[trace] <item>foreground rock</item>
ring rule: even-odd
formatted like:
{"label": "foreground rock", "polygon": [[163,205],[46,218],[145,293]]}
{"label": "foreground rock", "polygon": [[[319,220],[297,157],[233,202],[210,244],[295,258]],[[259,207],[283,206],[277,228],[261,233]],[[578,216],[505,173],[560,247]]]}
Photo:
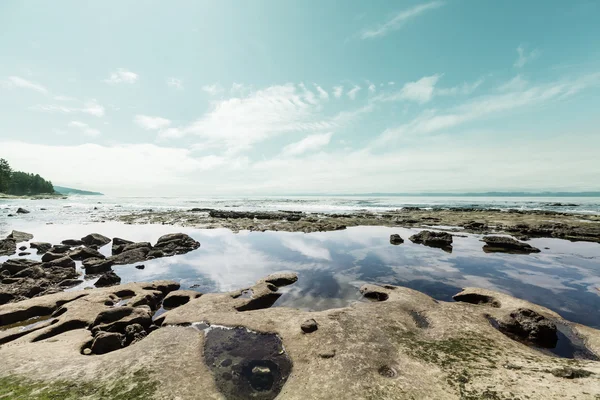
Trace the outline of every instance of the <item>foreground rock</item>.
{"label": "foreground rock", "polygon": [[7,237],[7,239],[9,239],[13,240],[17,242],[23,242],[27,241],[32,240],[34,236],[31,234],[24,232],[17,231],[13,230]]}
{"label": "foreground rock", "polygon": [[[105,398],[182,399],[241,398],[298,399],[561,399],[565,398],[592,399],[600,392],[600,362],[583,359],[565,359],[526,345],[495,328],[488,320],[502,321],[507,315],[537,338],[546,321],[565,325],[576,331],[592,352],[600,352],[600,331],[565,321],[552,311],[498,292],[468,288],[462,293],[496,298],[500,307],[464,303],[435,301],[422,293],[404,287],[365,285],[364,292],[375,293],[385,301],[363,302],[345,308],[311,312],[263,304],[262,309],[244,307],[277,288],[263,281],[246,289],[251,296],[241,298],[237,292],[205,294],[163,314],[152,322],[152,314],[164,296],[178,287],[174,282],[129,284],[87,291],[58,293],[0,307],[0,396],[11,398],[8,391],[17,389],[23,399],[69,398],[101,399]],[[130,298],[127,306],[115,306],[125,298]],[[37,323],[32,325],[27,319],[43,316]],[[416,315],[429,322],[419,324]]]}
{"label": "foreground rock", "polygon": [[524,341],[546,348],[552,348],[556,346],[558,339],[556,325],[546,317],[533,310],[525,308],[520,308],[499,319],[499,329],[504,332]]}
{"label": "foreground rock", "polygon": [[536,253],[540,252],[540,250],[526,243],[520,242],[514,239],[509,237],[493,236],[486,236],[482,239],[486,244],[483,248],[484,251],[488,253],[493,252],[503,252],[517,254],[525,254]]}
{"label": "foreground rock", "polygon": [[422,244],[431,247],[440,248],[446,251],[451,251],[453,239],[452,235],[446,232],[439,232],[429,231],[425,230],[413,235],[409,238],[413,243]]}
{"label": "foreground rock", "polygon": [[17,242],[11,239],[3,239],[1,240],[0,241],[0,256],[8,256],[12,255],[16,252],[17,248]]}

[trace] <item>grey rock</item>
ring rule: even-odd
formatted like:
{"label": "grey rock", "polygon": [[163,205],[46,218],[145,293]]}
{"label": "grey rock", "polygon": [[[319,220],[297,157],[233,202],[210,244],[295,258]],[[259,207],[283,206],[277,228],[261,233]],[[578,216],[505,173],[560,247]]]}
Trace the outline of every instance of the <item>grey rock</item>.
{"label": "grey rock", "polygon": [[117,265],[122,265],[138,263],[146,260],[146,257],[150,250],[149,248],[145,247],[141,247],[139,248],[135,248],[131,250],[124,251],[121,253],[107,258],[112,261]]}
{"label": "grey rock", "polygon": [[75,260],[84,260],[92,258],[101,259],[105,259],[106,257],[98,251],[94,249],[87,247],[82,247],[76,249],[69,253],[70,257]]}
{"label": "grey rock", "polygon": [[100,277],[95,284],[96,287],[106,287],[116,285],[120,283],[121,282],[121,278],[113,271],[109,271],[100,276]]}
{"label": "grey rock", "polygon": [[50,243],[44,242],[30,242],[30,247],[37,250],[37,254],[39,255],[44,253],[48,251],[52,246]]}
{"label": "grey rock", "polygon": [[65,257],[65,254],[55,253],[51,252],[47,252],[43,254],[41,258],[42,262],[47,262],[51,261]]}
{"label": "grey rock", "polygon": [[26,214],[30,213],[30,211],[23,208],[18,208],[16,212],[18,214]]}
{"label": "grey rock", "polygon": [[91,275],[108,272],[115,263],[111,260],[107,259],[93,258],[89,258],[84,260],[82,264],[84,269],[85,269],[86,275]]}
{"label": "grey rock", "polygon": [[189,236],[185,234],[181,233],[175,233],[161,236],[158,240],[154,248],[162,251],[165,256],[169,256],[179,254],[184,254],[197,249],[200,247],[200,243],[195,240]]}
{"label": "grey rock", "polygon": [[305,333],[311,333],[317,330],[318,326],[317,322],[313,319],[311,319],[304,321],[301,325],[301,330]]}
{"label": "grey rock", "polygon": [[94,338],[91,348],[91,352],[94,354],[105,354],[113,351],[118,350],[124,347],[125,340],[125,336],[122,334],[114,332],[99,332]]}
{"label": "grey rock", "polygon": [[60,242],[64,245],[73,246],[79,246],[84,244],[81,240],[73,239],[67,239]]}
{"label": "grey rock", "polygon": [[4,263],[0,265],[0,271],[7,270],[12,276],[24,270],[33,266],[38,266],[41,264],[39,261],[28,259],[23,258],[19,259],[7,259]]}
{"label": "grey rock", "polygon": [[404,243],[404,241],[400,236],[399,234],[393,234],[391,235],[390,236],[390,243],[393,245],[398,245]]}
{"label": "grey rock", "polygon": [[7,237],[7,239],[11,239],[17,242],[23,242],[31,240],[34,236],[31,234],[24,232],[17,231],[13,230]]}
{"label": "grey rock", "polygon": [[270,275],[265,278],[265,282],[270,283],[278,287],[281,287],[293,284],[299,279],[296,273],[276,273]]}
{"label": "grey rock", "polygon": [[92,245],[100,246],[101,247],[111,242],[111,241],[112,240],[107,237],[97,233],[93,233],[81,238],[81,241],[85,244],[89,246]]}
{"label": "grey rock", "polygon": [[441,248],[447,251],[451,251],[453,239],[452,235],[446,232],[437,232],[424,230],[417,234],[413,235],[409,238],[413,243],[422,244],[430,247]]}
{"label": "grey rock", "polygon": [[16,245],[16,241],[15,241],[11,239],[3,239],[1,240],[0,241],[0,256],[9,256],[13,255],[16,251],[17,250]]}
{"label": "grey rock", "polygon": [[48,268],[58,267],[71,268],[75,268],[76,265],[74,260],[67,256],[65,256],[60,258],[51,260],[52,261],[44,262],[41,267]]}
{"label": "grey rock", "polygon": [[550,348],[554,348],[558,340],[556,325],[550,320],[542,315],[530,309],[523,308],[519,308],[498,321],[498,329],[504,333],[522,340],[532,343],[541,347]]}
{"label": "grey rock", "polygon": [[526,243],[520,242],[510,237],[494,236],[486,236],[482,239],[486,244],[483,248],[484,252],[503,252],[517,254],[525,254],[536,253],[540,252],[540,250]]}
{"label": "grey rock", "polygon": [[67,245],[63,245],[61,244],[59,245],[55,245],[53,246],[49,249],[46,251],[53,253],[60,254],[64,254],[70,251],[71,250],[71,246]]}

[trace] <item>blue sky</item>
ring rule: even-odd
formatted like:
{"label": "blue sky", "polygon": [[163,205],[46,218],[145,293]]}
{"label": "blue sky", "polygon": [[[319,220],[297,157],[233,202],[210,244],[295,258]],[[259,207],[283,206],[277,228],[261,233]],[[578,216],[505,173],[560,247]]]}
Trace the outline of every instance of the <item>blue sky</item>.
{"label": "blue sky", "polygon": [[364,1],[69,1],[50,2],[0,1],[0,155],[18,169],[37,172],[59,184],[124,195],[194,195],[521,190],[599,190],[600,177],[600,24],[599,1],[494,1],[490,0]]}

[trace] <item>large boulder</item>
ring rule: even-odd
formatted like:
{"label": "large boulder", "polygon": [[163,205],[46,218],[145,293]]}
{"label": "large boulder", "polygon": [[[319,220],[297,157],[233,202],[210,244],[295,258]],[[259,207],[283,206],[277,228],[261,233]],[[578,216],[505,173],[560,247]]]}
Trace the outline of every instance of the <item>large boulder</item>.
{"label": "large boulder", "polygon": [[26,214],[30,213],[30,211],[23,208],[21,208],[19,207],[16,212],[18,214]]}
{"label": "large boulder", "polygon": [[48,262],[65,257],[67,255],[58,253],[50,252],[51,251],[44,253],[41,258],[42,262]]}
{"label": "large boulder", "polygon": [[113,261],[117,265],[123,265],[136,263],[140,262],[145,261],[150,250],[150,247],[137,247],[112,256],[107,259]]}
{"label": "large boulder", "polygon": [[103,273],[110,271],[112,266],[114,263],[111,259],[93,258],[89,258],[84,260],[82,264],[84,269],[85,269],[86,275],[91,275]]}
{"label": "large boulder", "polygon": [[197,249],[200,247],[200,243],[195,240],[186,234],[179,233],[165,235],[160,237],[154,247],[156,249],[161,250],[164,256],[169,256],[179,254],[184,254]]}
{"label": "large boulder", "polygon": [[87,247],[82,247],[76,249],[69,253],[70,257],[75,260],[81,260],[81,261],[92,258],[101,259],[107,258],[97,250]]}
{"label": "large boulder", "polygon": [[17,231],[13,230],[7,237],[7,239],[11,239],[17,242],[23,242],[31,240],[34,236],[31,234],[24,232]]}
{"label": "large boulder", "polygon": [[34,260],[22,258],[18,259],[9,259],[2,264],[0,264],[0,271],[9,271],[10,275],[14,275],[24,270],[33,266],[39,266],[41,262]]}
{"label": "large boulder", "polygon": [[100,277],[95,284],[96,287],[104,287],[113,286],[118,284],[121,282],[121,278],[113,271],[112,270],[107,272],[100,276]]}
{"label": "large boulder", "polygon": [[120,349],[124,347],[125,341],[125,335],[120,333],[112,332],[97,332],[99,333],[95,336],[91,346],[91,352],[94,354],[104,354]]}
{"label": "large boulder", "polygon": [[111,241],[112,240],[107,237],[97,233],[93,233],[81,238],[81,240],[85,245],[92,246],[97,246],[101,247],[111,242]]}
{"label": "large boulder", "polygon": [[75,268],[76,265],[74,260],[67,256],[65,256],[60,258],[51,260],[52,261],[44,262],[41,267],[48,268],[60,267],[65,268]]}
{"label": "large boulder", "polygon": [[13,255],[16,251],[17,250],[16,241],[15,241],[11,239],[4,239],[0,240],[0,256],[9,256]]}
{"label": "large boulder", "polygon": [[402,237],[398,234],[393,234],[391,235],[390,236],[390,243],[393,245],[398,245],[404,243],[404,241]]}
{"label": "large boulder", "polygon": [[554,348],[558,340],[556,325],[550,320],[542,315],[530,309],[524,308],[519,308],[504,317],[498,321],[498,329],[504,333],[517,339],[525,341],[544,348]]}
{"label": "large boulder", "polygon": [[451,250],[452,246],[453,239],[452,235],[446,232],[437,232],[424,230],[417,234],[413,235],[409,238],[413,243],[422,244],[426,246],[445,249],[446,250]]}
{"label": "large boulder", "polygon": [[112,246],[112,255],[116,255],[122,253],[126,245],[132,244],[135,242],[115,237],[112,241],[113,245]]}
{"label": "large boulder", "polygon": [[44,242],[30,242],[30,247],[37,250],[37,255],[43,254],[49,250],[52,246],[50,243]]}
{"label": "large boulder", "polygon": [[503,252],[517,254],[525,254],[536,253],[540,252],[540,250],[526,243],[521,242],[514,239],[510,237],[494,236],[486,236],[481,240],[486,243],[483,248],[484,252],[488,253],[491,252]]}

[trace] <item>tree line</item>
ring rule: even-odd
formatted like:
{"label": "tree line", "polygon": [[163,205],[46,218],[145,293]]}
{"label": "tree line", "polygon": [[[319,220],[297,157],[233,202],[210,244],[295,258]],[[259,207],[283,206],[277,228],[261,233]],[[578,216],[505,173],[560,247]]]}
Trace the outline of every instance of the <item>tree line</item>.
{"label": "tree line", "polygon": [[14,195],[30,195],[54,193],[54,188],[51,182],[44,179],[38,174],[34,174],[17,171],[13,171],[8,162],[4,159],[0,158],[0,192],[2,193]]}

